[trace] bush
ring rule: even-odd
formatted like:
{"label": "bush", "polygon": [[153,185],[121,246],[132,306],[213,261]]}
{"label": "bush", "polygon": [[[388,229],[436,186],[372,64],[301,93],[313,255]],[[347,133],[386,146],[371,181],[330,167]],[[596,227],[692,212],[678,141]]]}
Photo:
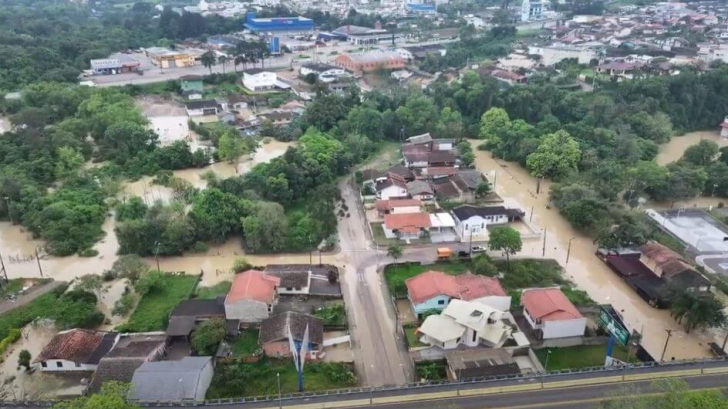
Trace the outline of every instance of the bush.
{"label": "bush", "polygon": [[0,341],[0,356],[4,355],[8,348],[20,338],[22,332],[18,329],[14,328],[9,331],[7,336]]}
{"label": "bush", "polygon": [[484,275],[492,277],[498,274],[498,269],[489,256],[485,254],[481,254],[472,259],[472,269],[474,274]]}
{"label": "bush", "polygon": [[31,353],[26,349],[24,349],[20,351],[18,359],[18,366],[21,367],[25,367],[27,371],[28,370],[30,369],[31,361]]}
{"label": "bush", "polygon": [[232,268],[232,272],[236,274],[239,273],[246,271],[252,268],[253,266],[244,258],[237,258],[234,262]]}
{"label": "bush", "polygon": [[214,355],[220,343],[224,338],[226,333],[226,328],[225,321],[221,318],[216,318],[204,322],[197,326],[197,327],[192,334],[190,342],[197,355],[208,356]]}
{"label": "bush", "polygon": [[94,257],[98,255],[99,253],[96,249],[90,248],[78,252],[80,253],[77,254],[81,257]]}
{"label": "bush", "polygon": [[338,363],[320,363],[317,365],[311,365],[311,371],[314,373],[325,373],[332,382],[343,384],[348,384],[352,385],[356,383],[357,379],[355,375],[346,365]]}
{"label": "bush", "polygon": [[347,320],[345,307],[342,305],[334,305],[330,306],[323,307],[314,312],[314,316],[318,318],[322,319],[324,326],[341,326],[346,325]]}
{"label": "bush", "polygon": [[93,293],[79,290],[73,290],[59,297],[61,302],[55,307],[52,317],[57,327],[62,330],[74,328],[93,328],[99,326],[105,321],[105,315],[96,309],[97,298]]}
{"label": "bush", "polygon": [[123,294],[120,299],[115,302],[112,310],[112,314],[116,316],[125,316],[132,311],[136,302],[136,296],[133,292],[128,292]]}
{"label": "bush", "polygon": [[199,253],[203,253],[208,251],[208,245],[204,242],[200,241],[197,241],[193,246],[193,251]]}
{"label": "bush", "polygon": [[134,287],[137,292],[142,296],[152,292],[158,291],[164,288],[165,284],[166,278],[162,272],[156,271],[150,271],[143,275],[134,283]]}

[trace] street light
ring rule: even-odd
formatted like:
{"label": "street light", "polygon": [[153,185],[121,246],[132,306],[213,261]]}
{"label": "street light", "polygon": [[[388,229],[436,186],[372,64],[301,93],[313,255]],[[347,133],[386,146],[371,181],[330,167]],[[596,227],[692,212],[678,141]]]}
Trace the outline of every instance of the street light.
{"label": "street light", "polygon": [[576,237],[571,237],[568,242],[568,246],[566,258],[566,264],[568,265],[569,260],[570,256],[570,253],[572,242]]}
{"label": "street light", "polygon": [[279,405],[279,409],[283,408],[282,407],[282,401],[281,388],[280,377],[280,373],[277,373],[277,381],[278,393]]}
{"label": "street light", "polygon": [[161,243],[158,241],[157,240],[155,244],[156,246],[155,251],[155,255],[157,267],[158,272],[161,272],[158,255],[159,251],[159,248]]}
{"label": "street light", "polygon": [[544,380],[546,374],[548,370],[548,364],[550,355],[552,351],[549,349],[547,349],[547,353],[544,366],[544,370],[542,376],[542,385]]}

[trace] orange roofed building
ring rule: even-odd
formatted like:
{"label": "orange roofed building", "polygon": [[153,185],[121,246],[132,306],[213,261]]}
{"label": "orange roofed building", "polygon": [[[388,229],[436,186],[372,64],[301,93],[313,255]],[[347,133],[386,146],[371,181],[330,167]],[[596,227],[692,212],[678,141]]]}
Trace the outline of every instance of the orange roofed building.
{"label": "orange roofed building", "polygon": [[357,75],[367,72],[371,72],[379,69],[390,70],[396,70],[404,68],[406,64],[405,60],[397,52],[389,51],[373,51],[371,52],[352,54],[343,54],[338,56],[335,60],[335,64]]}
{"label": "orange roofed building", "polygon": [[420,238],[424,231],[429,231],[431,226],[430,215],[422,212],[416,213],[384,214],[383,234],[388,238],[398,238],[402,240],[408,240]]}
{"label": "orange roofed building", "polygon": [[551,339],[556,338],[579,337],[584,335],[587,320],[569,300],[559,288],[537,288],[524,290],[521,296],[524,316],[539,339]]}
{"label": "orange roofed building", "polygon": [[412,305],[413,310],[419,318],[426,312],[432,310],[442,311],[454,299],[477,302],[505,312],[510,309],[511,298],[506,292],[497,278],[475,275],[469,273],[457,276],[450,275],[437,271],[431,270],[410,278],[405,281],[408,293],[408,297]]}
{"label": "orange roofed building", "polygon": [[280,278],[265,273],[257,270],[249,270],[235,276],[231,288],[226,296],[224,304],[225,308],[225,315],[228,320],[236,320],[242,323],[258,323],[268,318],[278,300],[277,290],[280,285]]}

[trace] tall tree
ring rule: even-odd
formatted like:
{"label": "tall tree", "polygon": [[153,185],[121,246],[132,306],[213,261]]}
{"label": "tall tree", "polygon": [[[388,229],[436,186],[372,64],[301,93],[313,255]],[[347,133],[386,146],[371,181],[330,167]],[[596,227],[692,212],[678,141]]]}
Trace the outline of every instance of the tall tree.
{"label": "tall tree", "polygon": [[491,250],[499,250],[504,252],[506,256],[508,268],[510,269],[510,256],[520,252],[522,247],[521,233],[510,227],[495,227],[490,233],[489,246]]}
{"label": "tall tree", "polygon": [[527,166],[533,175],[540,178],[549,177],[562,177],[567,175],[571,171],[576,170],[576,167],[581,157],[581,150],[578,142],[565,131],[562,130],[545,136],[535,152],[529,155],[527,161]]}
{"label": "tall tree", "polygon": [[216,54],[212,51],[208,51],[201,55],[200,60],[203,65],[204,66],[208,68],[210,72],[211,75],[212,73],[212,67],[216,64],[217,60]]}
{"label": "tall tree", "polygon": [[395,262],[396,263],[398,259],[402,257],[403,253],[403,249],[401,245],[399,244],[392,244],[388,246],[387,251],[387,256],[391,257]]}

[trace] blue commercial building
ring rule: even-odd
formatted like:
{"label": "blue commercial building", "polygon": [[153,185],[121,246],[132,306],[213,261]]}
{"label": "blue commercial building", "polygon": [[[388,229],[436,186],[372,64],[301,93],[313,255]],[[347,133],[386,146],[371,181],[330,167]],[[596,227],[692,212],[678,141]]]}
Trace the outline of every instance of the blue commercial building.
{"label": "blue commercial building", "polygon": [[423,14],[432,14],[436,13],[436,5],[434,4],[410,3],[406,3],[406,8],[409,12]]}
{"label": "blue commercial building", "polygon": [[246,17],[246,23],[243,25],[254,33],[281,32],[312,32],[314,29],[314,23],[312,19],[299,16],[293,17],[256,18],[254,12],[249,12]]}

